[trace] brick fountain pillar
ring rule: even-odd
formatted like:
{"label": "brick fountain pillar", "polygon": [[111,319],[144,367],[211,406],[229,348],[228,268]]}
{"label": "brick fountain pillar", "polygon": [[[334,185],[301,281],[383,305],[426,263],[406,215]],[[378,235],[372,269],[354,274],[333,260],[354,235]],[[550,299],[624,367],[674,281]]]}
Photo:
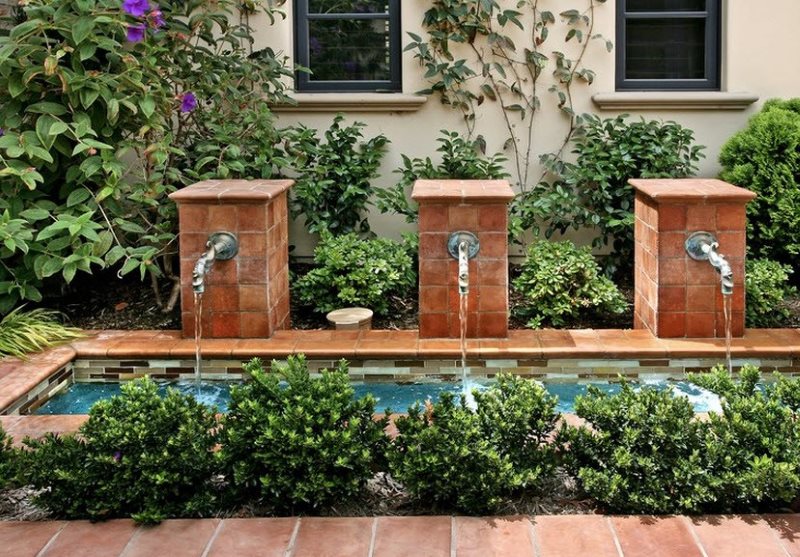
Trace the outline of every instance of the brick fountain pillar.
{"label": "brick fountain pillar", "polygon": [[712,338],[726,336],[719,275],[708,261],[695,261],[686,254],[684,244],[689,234],[698,231],[710,232],[718,239],[720,254],[724,255],[733,270],[734,288],[732,299],[732,336],[742,337],[744,330],[744,307],[745,301],[744,272],[746,227],[745,206],[756,196],[753,192],[716,179],[633,179],[628,182],[635,188],[635,302],[634,329],[648,329],[661,338]]}
{"label": "brick fountain pillar", "polygon": [[457,231],[474,232],[480,243],[480,249],[476,257],[469,261],[469,284],[467,336],[471,338],[505,338],[508,332],[508,265],[507,218],[508,204],[515,196],[506,180],[417,180],[411,197],[419,203],[419,304],[419,329],[421,338],[460,338],[459,297],[457,282],[458,262],[448,254],[447,245],[450,234]]}
{"label": "brick fountain pillar", "polygon": [[191,280],[194,264],[204,251],[209,234],[220,231],[231,232],[239,239],[239,252],[232,260],[215,262],[210,273],[206,277],[206,287],[203,297],[203,338],[268,338],[277,330],[289,328],[288,234],[287,193],[294,181],[289,180],[208,180],[191,185],[169,196],[178,204],[180,241],[182,330],[184,337],[194,337],[194,302]]}

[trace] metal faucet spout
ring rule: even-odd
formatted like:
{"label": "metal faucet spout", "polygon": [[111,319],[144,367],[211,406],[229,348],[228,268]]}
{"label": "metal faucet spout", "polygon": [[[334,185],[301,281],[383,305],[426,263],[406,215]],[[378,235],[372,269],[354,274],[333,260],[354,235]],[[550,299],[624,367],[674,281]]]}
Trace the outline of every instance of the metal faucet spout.
{"label": "metal faucet spout", "polygon": [[238,241],[235,235],[227,232],[218,232],[210,235],[206,245],[207,251],[199,257],[194,267],[192,275],[192,287],[195,293],[203,293],[205,288],[205,277],[210,271],[215,261],[219,260],[222,261],[232,259],[238,252]]}
{"label": "metal faucet spout", "polygon": [[721,290],[723,295],[731,295],[733,292],[733,273],[729,263],[724,256],[717,251],[719,246],[717,242],[713,242],[710,244],[703,244],[702,249],[707,256],[709,262],[715,269],[720,276],[721,284]]}

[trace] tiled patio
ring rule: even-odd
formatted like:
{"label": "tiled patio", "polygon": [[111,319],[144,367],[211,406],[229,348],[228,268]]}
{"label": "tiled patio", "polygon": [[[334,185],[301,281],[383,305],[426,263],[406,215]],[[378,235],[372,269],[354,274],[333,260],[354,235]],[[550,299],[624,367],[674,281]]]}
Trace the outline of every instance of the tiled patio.
{"label": "tiled patio", "polygon": [[554,516],[477,518],[440,516],[422,517],[284,518],[169,520],[156,527],[137,527],[131,520],[115,520],[94,524],[84,521],[62,522],[0,522],[0,554],[11,557],[80,557],[119,556],[221,557],[225,556],[296,557],[587,557],[800,557],[800,515],[768,515],[681,517],[652,517],[581,515]]}

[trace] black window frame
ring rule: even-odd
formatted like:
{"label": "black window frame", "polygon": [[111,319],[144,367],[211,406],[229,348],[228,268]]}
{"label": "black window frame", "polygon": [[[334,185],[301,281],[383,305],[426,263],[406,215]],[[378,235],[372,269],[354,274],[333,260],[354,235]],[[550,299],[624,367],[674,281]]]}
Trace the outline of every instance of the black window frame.
{"label": "black window frame", "polygon": [[309,20],[366,19],[377,19],[388,20],[389,30],[390,80],[335,80],[315,81],[312,75],[304,71],[296,71],[295,87],[298,92],[402,92],[402,63],[400,0],[388,0],[388,18],[386,13],[349,13],[309,14],[309,0],[295,0],[294,6],[295,24],[295,62],[304,68],[310,68]]}
{"label": "black window frame", "polygon": [[[616,27],[616,90],[621,91],[716,91],[720,90],[721,42],[721,0],[706,0],[706,10],[701,12],[677,11],[653,11],[627,12],[627,0],[617,0]],[[705,79],[629,79],[625,78],[626,60],[626,22],[631,19],[695,19],[702,18],[706,19],[705,34]]]}

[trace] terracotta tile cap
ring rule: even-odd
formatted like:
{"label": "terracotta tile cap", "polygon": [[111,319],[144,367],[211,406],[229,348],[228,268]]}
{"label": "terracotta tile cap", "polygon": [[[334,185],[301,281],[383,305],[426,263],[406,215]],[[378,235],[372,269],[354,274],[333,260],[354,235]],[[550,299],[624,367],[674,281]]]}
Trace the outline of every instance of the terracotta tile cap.
{"label": "terracotta tile cap", "polygon": [[638,191],[658,202],[670,202],[706,200],[716,202],[736,202],[745,203],[755,198],[757,194],[748,190],[717,179],[702,179],[688,178],[686,179],[630,179],[628,183]]}
{"label": "terracotta tile cap", "polygon": [[202,203],[206,204],[213,203],[221,204],[240,203],[264,203],[278,196],[294,184],[294,180],[208,180],[196,183],[169,195],[171,199],[178,203]]}
{"label": "terracotta tile cap", "polygon": [[437,202],[448,202],[463,201],[483,203],[513,200],[515,195],[507,180],[417,180],[414,185],[411,197],[418,201],[423,200],[428,203]]}

